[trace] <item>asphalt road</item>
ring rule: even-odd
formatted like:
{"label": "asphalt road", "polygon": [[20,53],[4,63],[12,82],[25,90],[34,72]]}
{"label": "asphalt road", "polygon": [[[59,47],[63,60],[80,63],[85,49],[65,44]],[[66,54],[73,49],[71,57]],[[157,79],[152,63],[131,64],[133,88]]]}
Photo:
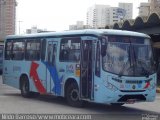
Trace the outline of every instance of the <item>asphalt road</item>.
{"label": "asphalt road", "polygon": [[37,98],[25,98],[21,97],[20,92],[20,91],[16,89],[3,84],[2,85],[1,78],[0,79],[0,113],[13,113],[17,114],[21,113],[30,114],[88,114],[92,116],[92,119],[99,120],[104,119],[104,120],[108,119],[115,120],[129,120],[146,120],[148,119],[143,119],[144,116],[149,118],[150,116],[151,118],[147,120],[149,120],[153,117],[154,120],[160,120],[160,94],[157,94],[157,97],[155,102],[149,102],[131,104],[127,104],[121,107],[115,107],[107,105],[103,105],[99,104],[89,103],[83,108],[75,108],[70,106],[66,103],[65,99],[57,97],[49,96],[40,96]]}

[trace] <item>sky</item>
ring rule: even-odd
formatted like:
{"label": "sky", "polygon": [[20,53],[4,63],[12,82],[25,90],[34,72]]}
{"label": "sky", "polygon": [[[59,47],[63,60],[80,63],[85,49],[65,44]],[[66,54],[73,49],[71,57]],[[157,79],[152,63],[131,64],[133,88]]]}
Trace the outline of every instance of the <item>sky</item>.
{"label": "sky", "polygon": [[86,23],[86,17],[87,9],[92,6],[96,4],[100,4],[109,5],[113,7],[118,7],[118,3],[120,2],[133,3],[133,18],[136,18],[138,14],[138,8],[140,4],[140,2],[148,2],[148,0],[17,0],[18,4],[16,8],[17,13],[16,14],[16,28],[17,34],[21,34],[25,33],[26,29],[28,29],[34,26],[37,26],[37,28],[52,31],[59,31],[68,30],[70,25],[76,24],[76,21],[84,21],[85,25]]}

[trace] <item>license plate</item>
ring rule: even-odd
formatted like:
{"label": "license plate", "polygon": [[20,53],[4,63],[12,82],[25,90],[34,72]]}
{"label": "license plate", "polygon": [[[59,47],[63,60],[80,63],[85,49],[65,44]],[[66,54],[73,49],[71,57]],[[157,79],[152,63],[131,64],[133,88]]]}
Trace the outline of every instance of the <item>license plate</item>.
{"label": "license plate", "polygon": [[128,99],[126,103],[127,104],[134,104],[136,101],[136,99]]}

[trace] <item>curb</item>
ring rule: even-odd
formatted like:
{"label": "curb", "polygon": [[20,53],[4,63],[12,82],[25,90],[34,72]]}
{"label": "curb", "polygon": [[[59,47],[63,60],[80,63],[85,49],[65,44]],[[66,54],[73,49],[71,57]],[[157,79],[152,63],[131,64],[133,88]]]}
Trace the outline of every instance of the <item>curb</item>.
{"label": "curb", "polygon": [[157,88],[156,91],[158,93],[160,93],[160,88]]}

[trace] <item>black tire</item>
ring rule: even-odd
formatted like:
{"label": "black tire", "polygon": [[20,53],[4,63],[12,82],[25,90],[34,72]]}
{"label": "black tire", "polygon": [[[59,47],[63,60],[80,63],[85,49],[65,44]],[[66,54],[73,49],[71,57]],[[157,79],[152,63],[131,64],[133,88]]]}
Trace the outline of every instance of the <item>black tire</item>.
{"label": "black tire", "polygon": [[66,91],[66,98],[69,105],[75,107],[82,107],[83,105],[83,101],[79,99],[79,91],[78,87],[76,83],[71,83],[71,84],[67,86]]}
{"label": "black tire", "polygon": [[0,71],[0,75],[4,74],[3,73],[1,69]]}
{"label": "black tire", "polygon": [[30,97],[36,98],[40,96],[40,93],[36,92],[30,92]]}
{"label": "black tire", "polygon": [[21,95],[26,98],[27,98],[31,97],[32,93],[31,95],[29,84],[29,81],[27,77],[28,76],[22,76],[20,81],[21,81],[20,87],[21,93]]}

